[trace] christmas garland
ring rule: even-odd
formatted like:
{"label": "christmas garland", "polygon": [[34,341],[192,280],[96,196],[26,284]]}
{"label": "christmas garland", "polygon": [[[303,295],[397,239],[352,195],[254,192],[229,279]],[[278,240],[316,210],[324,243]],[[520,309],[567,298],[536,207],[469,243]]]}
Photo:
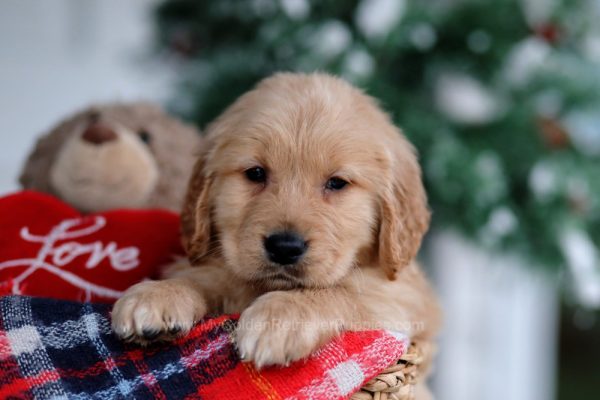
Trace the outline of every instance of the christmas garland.
{"label": "christmas garland", "polygon": [[419,150],[436,226],[455,227],[485,247],[520,253],[535,264],[557,269],[568,265],[588,271],[578,279],[595,276],[597,299],[600,303],[600,280],[596,269],[600,231],[600,30],[595,22],[600,16],[597,2],[558,0],[539,8],[540,2],[509,0],[469,0],[453,2],[426,2],[391,0],[345,1],[272,0],[207,2],[191,0],[163,2],[156,12],[158,42],[179,64],[182,78],[171,108],[203,126],[243,92],[252,87],[259,79],[281,70],[305,71],[322,70],[342,75],[379,99]]}

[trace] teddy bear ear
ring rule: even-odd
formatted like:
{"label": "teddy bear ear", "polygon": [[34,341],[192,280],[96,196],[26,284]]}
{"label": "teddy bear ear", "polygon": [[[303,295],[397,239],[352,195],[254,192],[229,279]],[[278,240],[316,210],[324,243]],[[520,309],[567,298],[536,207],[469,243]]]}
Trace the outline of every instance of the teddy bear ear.
{"label": "teddy bear ear", "polygon": [[38,140],[34,149],[29,155],[23,167],[19,178],[19,182],[24,189],[32,189],[46,193],[51,192],[50,178],[47,172],[50,168],[53,158],[53,153],[58,150],[45,138],[42,138]]}
{"label": "teddy bear ear", "polygon": [[207,153],[205,152],[200,156],[195,165],[191,176],[181,215],[181,225],[183,245],[193,266],[196,263],[208,253],[211,239],[211,222],[210,189],[212,185],[212,178],[206,174],[205,168]]}
{"label": "teddy bear ear", "polygon": [[64,143],[70,136],[77,125],[81,123],[82,114],[78,113],[63,121],[39,138],[24,164],[19,179],[21,186],[25,189],[29,189],[52,194],[55,194],[50,181],[50,172],[57,156]]}

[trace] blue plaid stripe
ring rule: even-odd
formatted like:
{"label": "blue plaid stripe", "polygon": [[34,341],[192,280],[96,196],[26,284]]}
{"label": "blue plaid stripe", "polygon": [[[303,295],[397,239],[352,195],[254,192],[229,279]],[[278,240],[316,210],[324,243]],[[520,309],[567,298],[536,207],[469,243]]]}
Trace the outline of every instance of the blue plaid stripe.
{"label": "blue plaid stripe", "polygon": [[[16,296],[1,298],[2,325],[9,339],[28,338],[12,348],[19,365],[21,376],[28,377],[50,371],[61,377],[55,383],[33,382],[28,390],[35,398],[48,399],[147,399],[163,396],[170,399],[196,397],[198,385],[209,383],[217,377],[223,375],[237,364],[238,360],[230,338],[231,328],[218,325],[192,340],[182,342],[179,346],[157,345],[142,352],[138,347],[125,344],[112,335],[109,318],[109,306]],[[215,376],[214,361],[218,362],[220,367]]]}
{"label": "blue plaid stripe", "polygon": [[[48,354],[44,345],[32,314],[31,298],[12,296],[3,299],[0,306],[2,311],[3,325],[13,349],[17,349],[16,359],[23,377],[34,377],[46,372],[56,372],[51,359]],[[67,395],[63,389],[60,380],[53,382],[45,382],[41,379],[39,384],[32,388],[32,392],[35,398],[67,399]]]}

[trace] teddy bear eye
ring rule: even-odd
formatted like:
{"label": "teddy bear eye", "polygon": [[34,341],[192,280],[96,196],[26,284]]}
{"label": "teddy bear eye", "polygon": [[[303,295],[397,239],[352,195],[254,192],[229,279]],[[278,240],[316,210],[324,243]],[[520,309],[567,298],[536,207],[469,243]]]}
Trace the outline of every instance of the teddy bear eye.
{"label": "teddy bear eye", "polygon": [[138,133],[140,140],[146,144],[150,144],[151,140],[151,136],[149,132],[145,130],[140,130]]}
{"label": "teddy bear eye", "polygon": [[90,124],[98,122],[100,118],[100,112],[96,110],[91,110],[88,115],[88,119]]}
{"label": "teddy bear eye", "polygon": [[340,190],[347,186],[349,182],[341,178],[337,177],[331,177],[326,183],[325,188],[329,190],[336,190],[334,191]]}

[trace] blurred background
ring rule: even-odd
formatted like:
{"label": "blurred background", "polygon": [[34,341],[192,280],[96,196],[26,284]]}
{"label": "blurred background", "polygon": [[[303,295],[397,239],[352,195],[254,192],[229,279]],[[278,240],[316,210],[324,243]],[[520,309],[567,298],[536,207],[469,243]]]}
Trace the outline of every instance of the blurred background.
{"label": "blurred background", "polygon": [[419,150],[433,214],[433,225],[421,255],[437,287],[445,310],[446,322],[432,384],[439,399],[593,399],[600,395],[600,168],[600,23],[600,0],[363,0],[359,1],[275,0],[166,1],[144,0],[2,0],[0,10],[0,194],[18,190],[17,174],[35,139],[63,117],[91,103],[144,99],[161,102],[172,112],[202,127],[240,94],[274,71],[328,71],[343,76],[377,98]]}

